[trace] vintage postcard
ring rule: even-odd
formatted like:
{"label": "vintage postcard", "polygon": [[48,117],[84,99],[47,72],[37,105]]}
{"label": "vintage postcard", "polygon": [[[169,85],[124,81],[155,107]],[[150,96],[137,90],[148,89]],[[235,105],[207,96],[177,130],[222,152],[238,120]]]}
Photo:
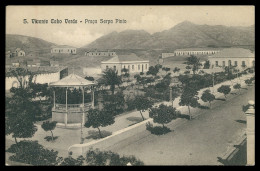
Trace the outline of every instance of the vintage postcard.
{"label": "vintage postcard", "polygon": [[220,166],[235,165],[243,166],[255,164],[255,6],[242,6],[134,6],[22,6],[8,5],[6,9],[5,66],[5,104],[6,166],[24,165],[35,166],[85,166],[94,165],[98,166],[109,165],[121,166],[148,165],[171,165],[175,166],[210,165]]}

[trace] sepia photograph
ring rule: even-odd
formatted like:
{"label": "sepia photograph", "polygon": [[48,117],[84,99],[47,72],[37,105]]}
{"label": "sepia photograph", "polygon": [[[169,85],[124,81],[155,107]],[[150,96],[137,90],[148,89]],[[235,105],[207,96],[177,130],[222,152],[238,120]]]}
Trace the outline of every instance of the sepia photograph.
{"label": "sepia photograph", "polygon": [[249,5],[105,5],[6,5],[5,23],[5,166],[12,166],[212,166],[255,166],[255,6]]}

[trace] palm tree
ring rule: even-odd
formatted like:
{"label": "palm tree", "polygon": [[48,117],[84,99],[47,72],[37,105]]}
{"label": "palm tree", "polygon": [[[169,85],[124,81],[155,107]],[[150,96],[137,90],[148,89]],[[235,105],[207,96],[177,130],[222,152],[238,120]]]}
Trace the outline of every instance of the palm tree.
{"label": "palm tree", "polygon": [[110,69],[108,69],[103,72],[103,76],[102,78],[104,82],[105,85],[109,85],[110,87],[110,89],[113,95],[114,95],[115,86],[117,85],[119,86],[122,82],[121,78],[122,77],[118,76],[118,71],[114,70],[109,68]]}

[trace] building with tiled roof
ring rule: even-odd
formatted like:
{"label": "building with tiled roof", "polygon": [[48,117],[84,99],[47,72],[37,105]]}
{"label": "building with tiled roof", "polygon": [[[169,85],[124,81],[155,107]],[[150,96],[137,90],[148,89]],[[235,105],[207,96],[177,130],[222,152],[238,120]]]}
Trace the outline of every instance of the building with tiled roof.
{"label": "building with tiled roof", "polygon": [[126,55],[117,55],[114,57],[106,61],[101,62],[101,67],[102,71],[107,70],[105,69],[111,68],[117,70],[119,75],[121,75],[121,70],[124,68],[128,69],[129,74],[134,73],[147,72],[149,68],[149,60],[145,60],[140,58],[133,53]]}
{"label": "building with tiled roof", "polygon": [[255,64],[255,54],[250,51],[249,49],[237,48],[227,48],[220,51],[220,52],[211,56],[209,56],[209,60],[210,62],[211,68],[218,67],[223,67],[232,65],[233,66],[238,66],[236,67],[244,69],[242,68],[253,67]]}
{"label": "building with tiled roof", "polygon": [[51,51],[51,53],[61,53],[72,54],[76,54],[76,48],[71,46],[65,45],[61,45],[57,46],[52,46]]}

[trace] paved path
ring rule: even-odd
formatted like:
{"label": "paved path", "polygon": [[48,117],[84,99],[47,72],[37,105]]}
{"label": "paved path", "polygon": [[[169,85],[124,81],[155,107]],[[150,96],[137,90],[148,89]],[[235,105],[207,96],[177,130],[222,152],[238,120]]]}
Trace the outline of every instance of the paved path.
{"label": "paved path", "polygon": [[[242,105],[246,105],[249,100],[254,99],[254,86],[249,88],[249,90],[242,90],[242,95],[230,95],[227,101],[222,101],[216,100],[213,104],[211,110],[197,110],[198,116],[194,119],[190,121],[189,120],[183,121],[181,125],[176,128],[176,124],[170,124],[166,125],[173,131],[165,135],[157,136],[151,134],[146,130],[137,135],[130,137],[121,145],[120,143],[115,145],[109,149],[122,155],[134,155],[143,161],[147,165],[223,165],[218,161],[217,157],[221,157],[227,150],[231,144],[237,140],[245,130],[246,126],[245,122],[246,117],[242,109]],[[131,143],[126,143],[128,141]]]}
{"label": "paved path", "polygon": [[[44,137],[46,136],[50,136],[52,134],[49,132],[45,132],[41,127],[41,122],[37,123],[38,130],[32,138],[29,138],[29,140],[36,140],[47,148],[56,150],[58,151],[60,156],[67,156],[67,150],[71,145],[80,143],[81,131],[80,129],[71,129],[57,128],[53,131],[54,135],[55,136],[59,136],[57,140],[54,142],[49,142],[45,141]],[[115,118],[115,123],[112,125],[100,129],[104,132],[101,132],[105,135],[108,135],[116,131],[120,130],[129,126],[137,122],[142,121],[139,111],[135,111],[133,112],[125,113]],[[83,128],[83,137],[87,137],[93,134],[98,136],[98,132],[97,129],[89,128]],[[6,148],[8,148],[12,143],[13,145],[14,141],[11,135],[7,136],[6,137]],[[179,98],[176,98],[174,101],[174,107],[178,108]],[[182,107],[184,108],[180,111],[183,113],[187,113],[187,107]],[[145,118],[148,118],[149,116],[148,112],[144,112],[143,114]],[[91,139],[85,139],[84,143],[88,142],[93,141],[92,137]],[[230,80],[226,82],[220,84],[230,84]],[[217,88],[217,87],[221,85],[216,85],[215,88],[215,92]],[[171,104],[168,102],[162,102],[169,105]],[[198,109],[193,109],[192,112],[193,113]],[[248,75],[245,77],[250,77],[253,75]],[[23,140],[18,138],[18,141]],[[203,90],[199,91],[202,92]]]}

